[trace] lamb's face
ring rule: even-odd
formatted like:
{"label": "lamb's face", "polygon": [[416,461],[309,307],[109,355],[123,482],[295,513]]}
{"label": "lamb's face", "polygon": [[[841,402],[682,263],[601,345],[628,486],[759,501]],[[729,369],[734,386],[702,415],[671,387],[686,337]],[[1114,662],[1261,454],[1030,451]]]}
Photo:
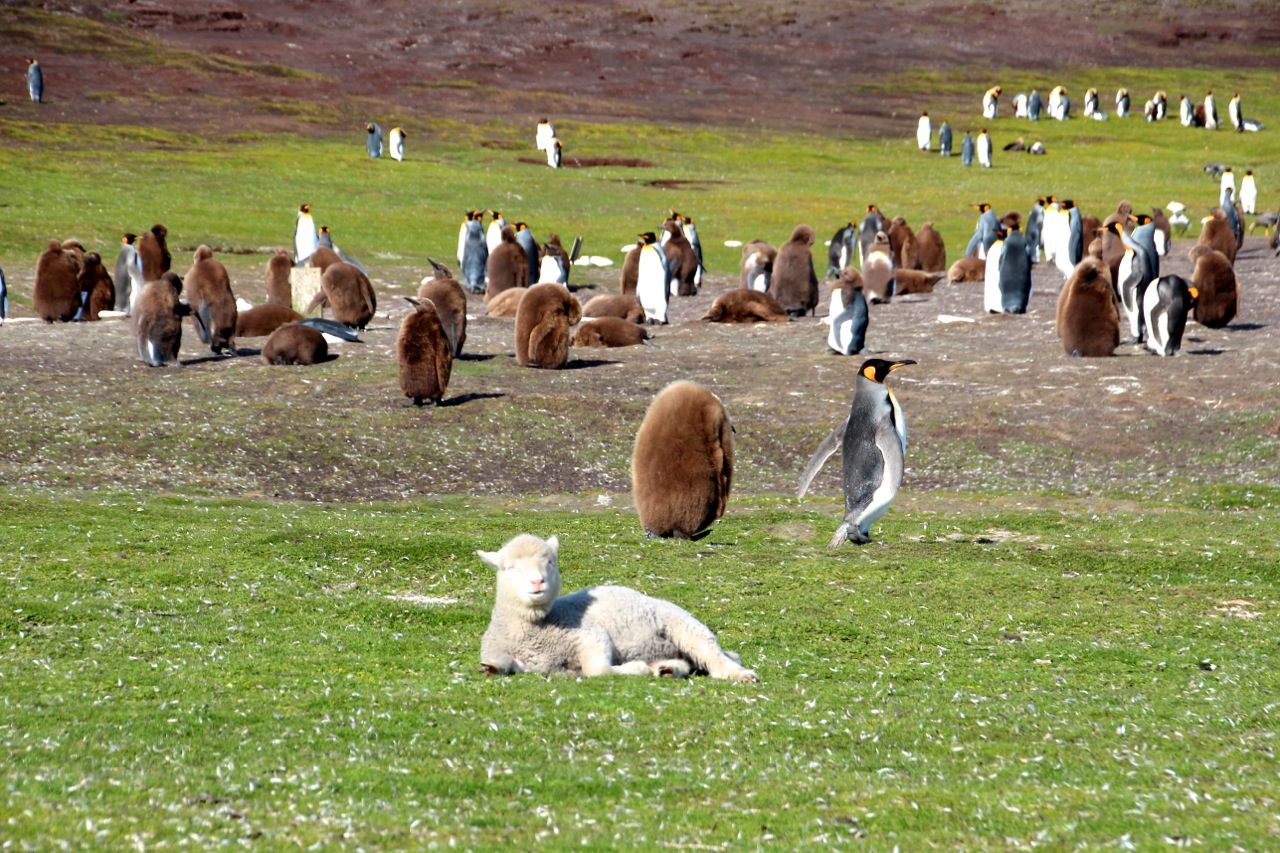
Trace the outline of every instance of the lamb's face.
{"label": "lamb's face", "polygon": [[546,541],[534,536],[522,534],[509,541],[499,552],[477,552],[481,559],[496,570],[499,602],[505,600],[535,611],[545,611],[553,604],[560,592],[560,579],[557,562],[559,542],[555,536]]}

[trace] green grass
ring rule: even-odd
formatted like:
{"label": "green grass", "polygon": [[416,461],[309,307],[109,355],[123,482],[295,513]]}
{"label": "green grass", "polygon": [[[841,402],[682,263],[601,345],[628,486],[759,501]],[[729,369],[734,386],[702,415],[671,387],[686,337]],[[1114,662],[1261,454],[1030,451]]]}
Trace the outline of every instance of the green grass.
{"label": "green grass", "polygon": [[[1275,843],[1276,611],[1275,509],[1172,509],[1162,513],[929,509],[890,514],[876,546],[832,553],[822,548],[835,507],[803,512],[762,500],[732,511],[701,543],[646,542],[629,513],[510,510],[456,499],[361,507],[8,495],[0,535],[0,681],[7,840],[33,847],[236,843],[256,839],[273,846],[345,843],[366,848],[441,843],[476,848],[679,846],[902,849],[1040,846],[1098,848],[1127,839],[1143,850],[1176,838],[1209,849],[1261,849]],[[560,535],[566,588],[615,581],[681,602],[762,675],[761,685],[645,679],[485,678],[477,674],[478,638],[487,623],[493,577],[472,554],[521,531]]]}
{"label": "green grass", "polygon": [[[531,224],[536,234],[585,235],[585,251],[621,259],[618,248],[656,225],[670,207],[697,218],[711,270],[735,271],[740,252],[722,245],[725,239],[784,241],[798,222],[813,224],[822,240],[871,202],[917,226],[931,218],[947,239],[950,258],[958,257],[972,228],[974,202],[987,201],[1000,210],[1028,210],[1035,196],[1050,193],[1076,199],[1085,211],[1104,216],[1123,197],[1140,209],[1178,199],[1199,213],[1216,203],[1217,185],[1202,174],[1203,164],[1215,160],[1269,175],[1280,159],[1265,135],[1188,130],[1171,121],[1149,126],[1142,119],[1030,123],[1000,118],[992,129],[997,146],[1020,136],[1045,142],[1048,157],[997,153],[996,168],[988,171],[914,151],[914,117],[921,106],[941,121],[948,105],[924,102],[903,113],[900,139],[855,139],[809,134],[562,121],[557,124],[569,157],[641,158],[658,164],[655,168],[600,167],[554,171],[518,160],[533,156],[531,129],[500,122],[469,124],[440,120],[420,128],[409,115],[394,118],[410,132],[407,162],[371,161],[364,156],[362,122],[336,122],[337,113],[364,111],[356,105],[317,107],[275,99],[251,107],[312,125],[322,136],[176,133],[145,128],[49,124],[22,117],[0,119],[0,186],[8,202],[10,227],[0,231],[0,254],[10,267],[32,266],[47,238],[75,235],[92,247],[113,247],[121,233],[164,221],[175,245],[210,244],[254,248],[287,243],[298,203],[307,200],[344,247],[377,266],[425,265],[425,257],[450,258],[456,247],[457,224],[466,207],[493,208]],[[1091,72],[1080,76],[1113,98],[1115,81],[1126,81],[1139,101],[1157,80],[1174,96],[1180,88],[1202,93],[1205,81],[1187,70]],[[1249,114],[1280,127],[1280,100],[1263,74],[1244,72],[1223,78],[1246,93]],[[980,125],[974,96],[950,107],[957,136]],[[694,182],[676,190],[647,185],[657,179]],[[149,192],[137,193],[138,175],[145,175]]]}

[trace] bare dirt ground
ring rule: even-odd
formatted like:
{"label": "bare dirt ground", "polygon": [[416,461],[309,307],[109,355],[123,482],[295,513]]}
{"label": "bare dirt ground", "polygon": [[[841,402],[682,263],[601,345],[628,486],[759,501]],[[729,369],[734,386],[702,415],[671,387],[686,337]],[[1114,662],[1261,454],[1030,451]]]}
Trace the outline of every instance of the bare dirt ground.
{"label": "bare dirt ground", "polygon": [[[267,367],[254,355],[263,339],[242,340],[239,358],[211,358],[189,329],[184,333],[183,368],[151,369],[141,365],[126,322],[7,325],[0,333],[7,416],[0,421],[0,477],[7,485],[319,500],[374,500],[445,494],[484,496],[555,495],[557,501],[627,503],[630,447],[649,399],[668,382],[684,378],[704,383],[723,398],[736,430],[735,494],[790,493],[809,454],[846,413],[860,357],[844,358],[826,350],[826,326],[813,317],[786,324],[720,325],[700,321],[715,296],[737,283],[717,274],[698,296],[673,301],[671,325],[655,329],[654,346],[607,350],[575,349],[566,371],[522,369],[514,365],[511,320],[485,317],[483,303],[473,297],[465,358],[456,362],[445,407],[409,409],[397,386],[393,339],[408,306],[399,297],[413,288],[376,277],[380,309],[363,343],[337,346],[338,359],[312,368]],[[1040,266],[1027,316],[983,315],[981,284],[960,284],[873,307],[867,346],[886,357],[914,358],[920,364],[894,372],[893,382],[910,426],[907,493],[949,492],[1132,496],[1280,483],[1280,269],[1260,238],[1251,238],[1237,264],[1243,292],[1239,319],[1224,330],[1189,325],[1182,356],[1162,359],[1130,346],[1105,359],[1067,358],[1052,331],[1060,273]],[[237,293],[261,301],[263,258],[228,257]],[[838,461],[833,460],[815,484],[816,494],[839,495]],[[617,286],[577,269],[580,299]],[[1185,240],[1164,264],[1166,271],[1190,274]]]}
{"label": "bare dirt ground", "polygon": [[[656,331],[655,347],[574,352],[569,371],[521,370],[512,362],[511,321],[485,317],[483,304],[473,300],[467,359],[456,363],[446,407],[423,411],[406,408],[396,384],[393,342],[411,285],[405,270],[374,270],[381,312],[363,344],[343,345],[336,360],[313,369],[268,368],[251,356],[261,341],[243,341],[240,358],[210,359],[187,330],[181,370],[142,367],[126,323],[10,324],[0,330],[5,416],[0,419],[0,482],[22,488],[56,487],[332,501],[394,499],[420,495],[547,495],[566,503],[627,502],[630,444],[649,400],[665,383],[685,377],[709,385],[723,398],[737,431],[736,495],[790,492],[811,450],[846,413],[858,362],[826,351],[826,327],[811,318],[784,325],[716,326],[699,322],[715,295],[736,285],[736,270],[714,270],[702,294],[674,302],[671,326]],[[59,83],[50,108],[55,120],[176,123],[195,118],[212,126],[281,130],[287,119],[233,107],[236,93],[339,102],[385,99],[424,116],[537,118],[532,106],[561,95],[583,119],[629,118],[766,124],[875,134],[912,98],[873,88],[878,76],[904,67],[967,68],[998,56],[1001,66],[1037,68],[1047,64],[1200,65],[1261,63],[1280,41],[1280,26],[1263,1],[1181,11],[1178,4],[1065,2],[1048,15],[1034,3],[916,3],[911,6],[857,2],[713,4],[565,2],[552,7],[492,3],[342,2],[140,0],[100,4],[85,12],[183,48],[302,68],[324,77],[211,77],[168,66],[141,74],[70,44],[55,55]],[[1164,360],[1124,346],[1113,359],[1065,358],[1052,330],[1059,273],[1039,267],[1030,313],[1019,317],[981,315],[981,285],[960,285],[874,307],[867,345],[876,352],[920,362],[893,375],[911,430],[905,495],[939,491],[1135,495],[1280,483],[1280,264],[1252,237],[1236,264],[1243,294],[1239,318],[1224,331],[1190,326],[1183,356]],[[263,256],[226,257],[237,294],[261,301]],[[89,95],[127,85],[168,99],[164,110]],[[614,272],[574,271],[581,299],[618,286]],[[4,73],[21,73],[25,46],[0,44]],[[818,494],[839,495],[836,460],[813,486]],[[1049,51],[1065,17],[1081,24],[1066,48]],[[1164,270],[1190,274],[1182,240]],[[9,270],[11,286],[29,286],[29,272]],[[40,7],[74,11],[80,4],[50,0]],[[976,322],[940,322],[943,315],[965,316]],[[0,11],[37,4],[0,1]]]}

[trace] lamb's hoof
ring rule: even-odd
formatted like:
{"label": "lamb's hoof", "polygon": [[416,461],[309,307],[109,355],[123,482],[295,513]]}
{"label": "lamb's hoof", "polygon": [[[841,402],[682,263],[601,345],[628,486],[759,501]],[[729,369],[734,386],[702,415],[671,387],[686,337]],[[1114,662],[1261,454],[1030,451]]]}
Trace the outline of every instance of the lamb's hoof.
{"label": "lamb's hoof", "polygon": [[745,669],[728,675],[730,680],[746,682],[759,682],[759,676],[752,670]]}
{"label": "lamb's hoof", "polygon": [[500,674],[498,669],[494,666],[490,664],[481,664],[480,670],[481,674],[488,676],[496,676]]}

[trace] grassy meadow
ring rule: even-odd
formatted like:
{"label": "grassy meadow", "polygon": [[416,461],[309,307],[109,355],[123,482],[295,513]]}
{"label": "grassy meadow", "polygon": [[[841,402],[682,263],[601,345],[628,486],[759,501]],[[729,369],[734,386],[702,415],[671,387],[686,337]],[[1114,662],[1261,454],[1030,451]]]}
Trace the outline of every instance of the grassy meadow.
{"label": "grassy meadow", "polygon": [[[222,494],[213,475],[185,481],[178,467],[162,496],[87,489],[75,473],[50,473],[48,486],[0,490],[0,844],[6,849],[280,848],[814,850],[1152,849],[1265,850],[1280,846],[1279,677],[1280,488],[1208,481],[1180,484],[1172,500],[1115,484],[1089,492],[904,492],[864,549],[825,550],[839,501],[735,491],[731,512],[700,542],[646,542],[631,512],[585,494],[548,506],[537,493],[469,498],[424,493],[399,502],[294,502]],[[1275,209],[1280,101],[1270,74],[1078,68],[1052,81],[973,69],[944,76],[924,70],[875,85],[921,93],[892,140],[731,128],[557,121],[567,157],[638,158],[655,166],[550,169],[531,163],[533,126],[460,122],[342,104],[247,103],[245,110],[299,115],[296,134],[44,122],[28,103],[0,113],[0,256],[15,314],[28,314],[35,261],[49,237],[76,237],[111,263],[120,234],[165,222],[180,272],[197,244],[217,246],[245,282],[265,267],[264,250],[290,242],[296,206],[305,201],[383,288],[416,284],[430,256],[449,262],[464,209],[490,207],[621,263],[620,247],[676,209],[696,217],[712,274],[734,279],[740,254],[725,239],[784,241],[801,221],[825,237],[872,202],[916,226],[932,218],[956,259],[972,231],[974,201],[1026,212],[1036,196],[1054,192],[1103,217],[1124,197],[1138,209],[1180,199],[1194,213],[1216,204],[1217,185],[1201,172],[1211,160],[1257,171],[1265,209]],[[641,679],[485,678],[478,673],[479,638],[487,623],[494,579],[475,556],[521,531],[560,536],[565,589],[616,582],[676,601],[705,622],[762,677],[759,684]],[[1130,87],[1136,111],[1155,88],[1182,93],[1243,91],[1248,112],[1270,126],[1264,134],[1211,133],[1166,123],[997,120],[994,141],[1043,140],[1048,157],[999,153],[992,171],[960,166],[959,137],[974,128],[988,79],[1016,90],[1067,84],[1078,111],[1084,87],[1097,86],[1108,108],[1119,84]],[[0,436],[51,448],[50,471],[105,465],[90,425],[110,415],[110,387],[89,388],[90,417],[67,397],[41,403],[39,380],[0,405]],[[364,156],[364,119],[409,129],[406,163]],[[918,109],[953,122],[957,155],[949,160],[915,150]],[[253,418],[243,413],[197,437],[201,453],[233,452]],[[422,443],[466,441],[456,414],[443,412]],[[541,437],[532,408],[492,427]],[[190,368],[168,383],[193,397],[203,376]],[[217,67],[213,74],[286,73],[276,68]],[[159,409],[139,430],[168,429]],[[616,285],[617,266],[588,277]]]}

